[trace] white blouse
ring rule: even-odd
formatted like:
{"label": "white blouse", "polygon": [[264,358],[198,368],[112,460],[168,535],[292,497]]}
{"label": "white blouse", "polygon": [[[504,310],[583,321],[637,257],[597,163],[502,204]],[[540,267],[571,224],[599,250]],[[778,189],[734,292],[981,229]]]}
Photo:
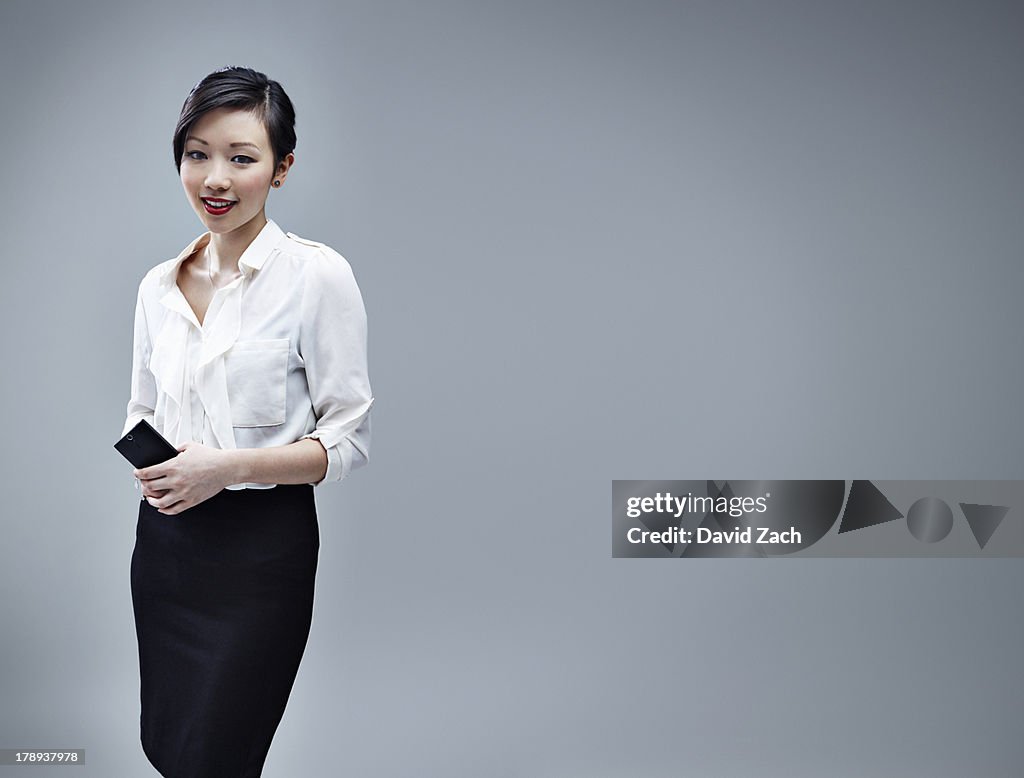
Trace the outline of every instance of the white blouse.
{"label": "white blouse", "polygon": [[[221,449],[259,448],[289,444],[304,438],[318,438],[328,454],[328,467],[322,483],[344,479],[351,470],[368,463],[372,398],[367,369],[367,328],[364,304],[349,263],[330,247],[284,232],[270,219],[239,259],[240,277],[216,291],[201,325],[176,282],[180,264],[209,241],[210,232],[195,239],[177,257],[153,267],[140,282],[135,313],[131,392],[123,434],[144,418],[177,447],[190,440]],[[273,484],[241,483],[227,489],[273,488]]]}

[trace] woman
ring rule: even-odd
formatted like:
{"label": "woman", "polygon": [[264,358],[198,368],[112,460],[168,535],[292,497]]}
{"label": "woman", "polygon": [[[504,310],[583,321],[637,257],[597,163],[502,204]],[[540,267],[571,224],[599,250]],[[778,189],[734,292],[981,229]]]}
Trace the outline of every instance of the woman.
{"label": "woman", "polygon": [[372,397],[367,374],[365,310],[348,261],[327,246],[284,232],[264,214],[269,191],[282,188],[294,160],[294,109],[280,84],[249,68],[230,67],[211,73],[195,86],[184,103],[173,138],[174,157],[187,200],[207,229],[177,256],[151,269],[140,283],[136,307],[131,394],[123,433],[145,418],[176,446],[180,454],[165,463],[134,471],[142,492],[130,575],[141,666],[141,745],[152,764],[167,778],[245,778],[259,776],[294,680],[310,629],[319,538],[313,486],[342,479],[368,461]]}

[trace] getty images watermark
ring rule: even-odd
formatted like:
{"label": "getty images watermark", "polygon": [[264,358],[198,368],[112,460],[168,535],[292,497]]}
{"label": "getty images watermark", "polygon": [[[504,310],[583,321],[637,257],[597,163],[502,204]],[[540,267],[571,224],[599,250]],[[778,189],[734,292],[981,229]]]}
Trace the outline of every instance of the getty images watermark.
{"label": "getty images watermark", "polygon": [[784,556],[825,557],[1024,557],[1024,526],[1020,519],[1024,501],[1024,481],[874,481],[860,480],[710,481],[612,481],[612,557],[749,557]]}

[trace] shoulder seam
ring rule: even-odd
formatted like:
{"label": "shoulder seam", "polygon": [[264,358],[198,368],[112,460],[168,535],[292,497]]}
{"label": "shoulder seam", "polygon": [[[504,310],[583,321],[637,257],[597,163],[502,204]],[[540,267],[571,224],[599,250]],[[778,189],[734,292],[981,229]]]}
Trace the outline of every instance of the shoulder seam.
{"label": "shoulder seam", "polygon": [[285,232],[287,237],[297,242],[305,245],[319,248],[325,245],[323,243],[300,237],[290,232]]}

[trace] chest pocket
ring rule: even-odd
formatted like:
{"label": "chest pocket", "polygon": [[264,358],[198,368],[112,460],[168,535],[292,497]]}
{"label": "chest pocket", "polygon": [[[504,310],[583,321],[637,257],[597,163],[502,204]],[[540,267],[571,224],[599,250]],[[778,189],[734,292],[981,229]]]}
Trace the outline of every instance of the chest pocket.
{"label": "chest pocket", "polygon": [[228,397],[231,410],[232,427],[251,427],[279,425],[286,421],[286,391],[289,349],[289,338],[280,339],[240,340],[235,342],[225,357]]}

